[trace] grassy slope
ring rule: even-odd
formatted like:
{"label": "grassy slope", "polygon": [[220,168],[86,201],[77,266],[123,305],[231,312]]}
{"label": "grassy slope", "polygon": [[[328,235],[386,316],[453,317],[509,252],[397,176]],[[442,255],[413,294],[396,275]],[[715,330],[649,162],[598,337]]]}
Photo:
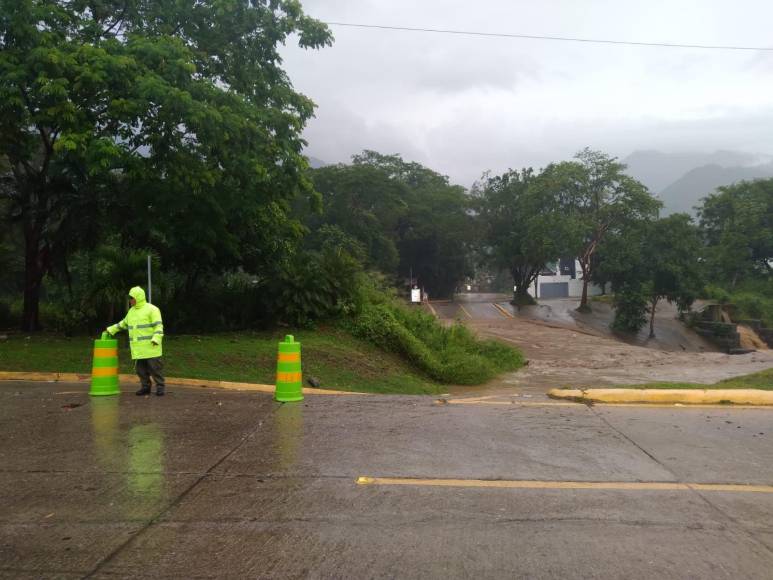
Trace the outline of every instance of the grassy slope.
{"label": "grassy slope", "polygon": [[759,372],[723,380],[713,384],[708,385],[696,383],[681,383],[661,382],[633,385],[622,385],[618,388],[651,389],[753,389],[773,390],[773,367]]}
{"label": "grassy slope", "polygon": [[[314,375],[321,380],[322,388],[380,393],[435,394],[446,392],[444,386],[427,378],[396,356],[387,353],[337,330],[296,331],[296,339],[302,343],[304,376]],[[261,333],[228,333],[194,336],[166,336],[164,343],[164,362],[166,376],[274,384],[277,346],[284,333]],[[30,371],[90,373],[92,337],[79,337],[68,339],[51,335],[34,335],[28,339],[22,335],[11,335],[8,340],[0,343],[0,371]],[[134,373],[124,333],[120,338],[120,373]]]}

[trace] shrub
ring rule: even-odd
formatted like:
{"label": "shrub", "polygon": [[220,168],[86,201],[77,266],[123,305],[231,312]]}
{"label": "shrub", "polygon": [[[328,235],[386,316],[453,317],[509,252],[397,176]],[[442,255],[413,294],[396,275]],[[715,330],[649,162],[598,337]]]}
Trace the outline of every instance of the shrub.
{"label": "shrub", "polygon": [[647,298],[642,289],[634,287],[626,286],[617,291],[614,298],[615,312],[615,316],[611,326],[612,329],[623,332],[636,333],[646,324]]}
{"label": "shrub", "polygon": [[497,342],[479,340],[461,323],[448,328],[441,326],[434,317],[418,309],[409,309],[391,300],[382,300],[378,303],[365,303],[359,312],[342,323],[345,329],[357,337],[367,340],[380,347],[403,357],[430,377],[442,383],[457,384],[479,384],[491,379],[498,373],[516,369],[523,365],[523,357],[519,351]]}
{"label": "shrub", "polygon": [[720,304],[724,304],[730,302],[730,293],[724,289],[718,286],[714,285],[706,285],[704,293],[707,298],[719,302]]}

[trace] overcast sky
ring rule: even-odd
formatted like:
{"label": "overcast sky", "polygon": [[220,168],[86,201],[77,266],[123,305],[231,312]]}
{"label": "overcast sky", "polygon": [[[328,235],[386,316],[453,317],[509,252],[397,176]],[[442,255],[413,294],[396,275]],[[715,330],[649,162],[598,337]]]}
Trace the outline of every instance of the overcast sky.
{"label": "overcast sky", "polygon": [[[728,149],[773,155],[773,52],[654,48],[348,28],[330,26],[336,39],[332,47],[307,52],[289,44],[283,51],[284,65],[295,87],[319,106],[305,133],[308,154],[330,163],[345,162],[365,148],[385,153],[396,153],[450,176],[453,182],[468,186],[486,170],[501,172],[509,167],[542,166],[549,162],[568,158],[586,145],[623,157],[638,149],[656,149],[667,152]],[[772,46],[773,1],[767,0],[510,0],[302,0],[306,13],[320,20],[383,25],[688,44]]]}

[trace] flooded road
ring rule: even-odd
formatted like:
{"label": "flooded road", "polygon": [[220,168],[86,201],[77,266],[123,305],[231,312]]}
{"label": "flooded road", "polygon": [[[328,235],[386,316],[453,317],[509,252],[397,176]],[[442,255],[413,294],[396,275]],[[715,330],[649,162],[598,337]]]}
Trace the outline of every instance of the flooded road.
{"label": "flooded road", "polygon": [[760,351],[743,355],[729,355],[719,352],[709,343],[675,319],[676,311],[667,305],[659,307],[656,324],[657,340],[647,340],[646,331],[624,340],[610,331],[608,326],[612,319],[612,310],[604,303],[592,303],[593,314],[580,314],[575,312],[577,300],[547,300],[539,305],[516,309],[508,303],[505,295],[471,294],[460,296],[453,302],[431,305],[439,318],[449,324],[457,318],[482,336],[494,338],[515,345],[523,351],[529,361],[528,366],[516,372],[503,375],[486,385],[473,387],[450,387],[449,392],[456,395],[522,393],[540,397],[549,389],[563,386],[582,387],[637,384],[654,381],[679,381],[709,384],[724,379],[773,367],[773,351]]}

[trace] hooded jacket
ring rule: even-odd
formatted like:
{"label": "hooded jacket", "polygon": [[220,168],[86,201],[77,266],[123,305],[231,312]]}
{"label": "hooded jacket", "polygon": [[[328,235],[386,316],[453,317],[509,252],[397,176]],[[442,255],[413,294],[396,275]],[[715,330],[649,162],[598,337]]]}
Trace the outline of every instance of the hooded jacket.
{"label": "hooded jacket", "polygon": [[139,287],[134,287],[129,292],[129,296],[135,299],[136,304],[130,308],[125,318],[117,324],[108,327],[107,331],[111,336],[123,330],[128,330],[132,359],[147,359],[149,358],[162,357],[163,324],[159,308],[147,302],[144,290]]}

